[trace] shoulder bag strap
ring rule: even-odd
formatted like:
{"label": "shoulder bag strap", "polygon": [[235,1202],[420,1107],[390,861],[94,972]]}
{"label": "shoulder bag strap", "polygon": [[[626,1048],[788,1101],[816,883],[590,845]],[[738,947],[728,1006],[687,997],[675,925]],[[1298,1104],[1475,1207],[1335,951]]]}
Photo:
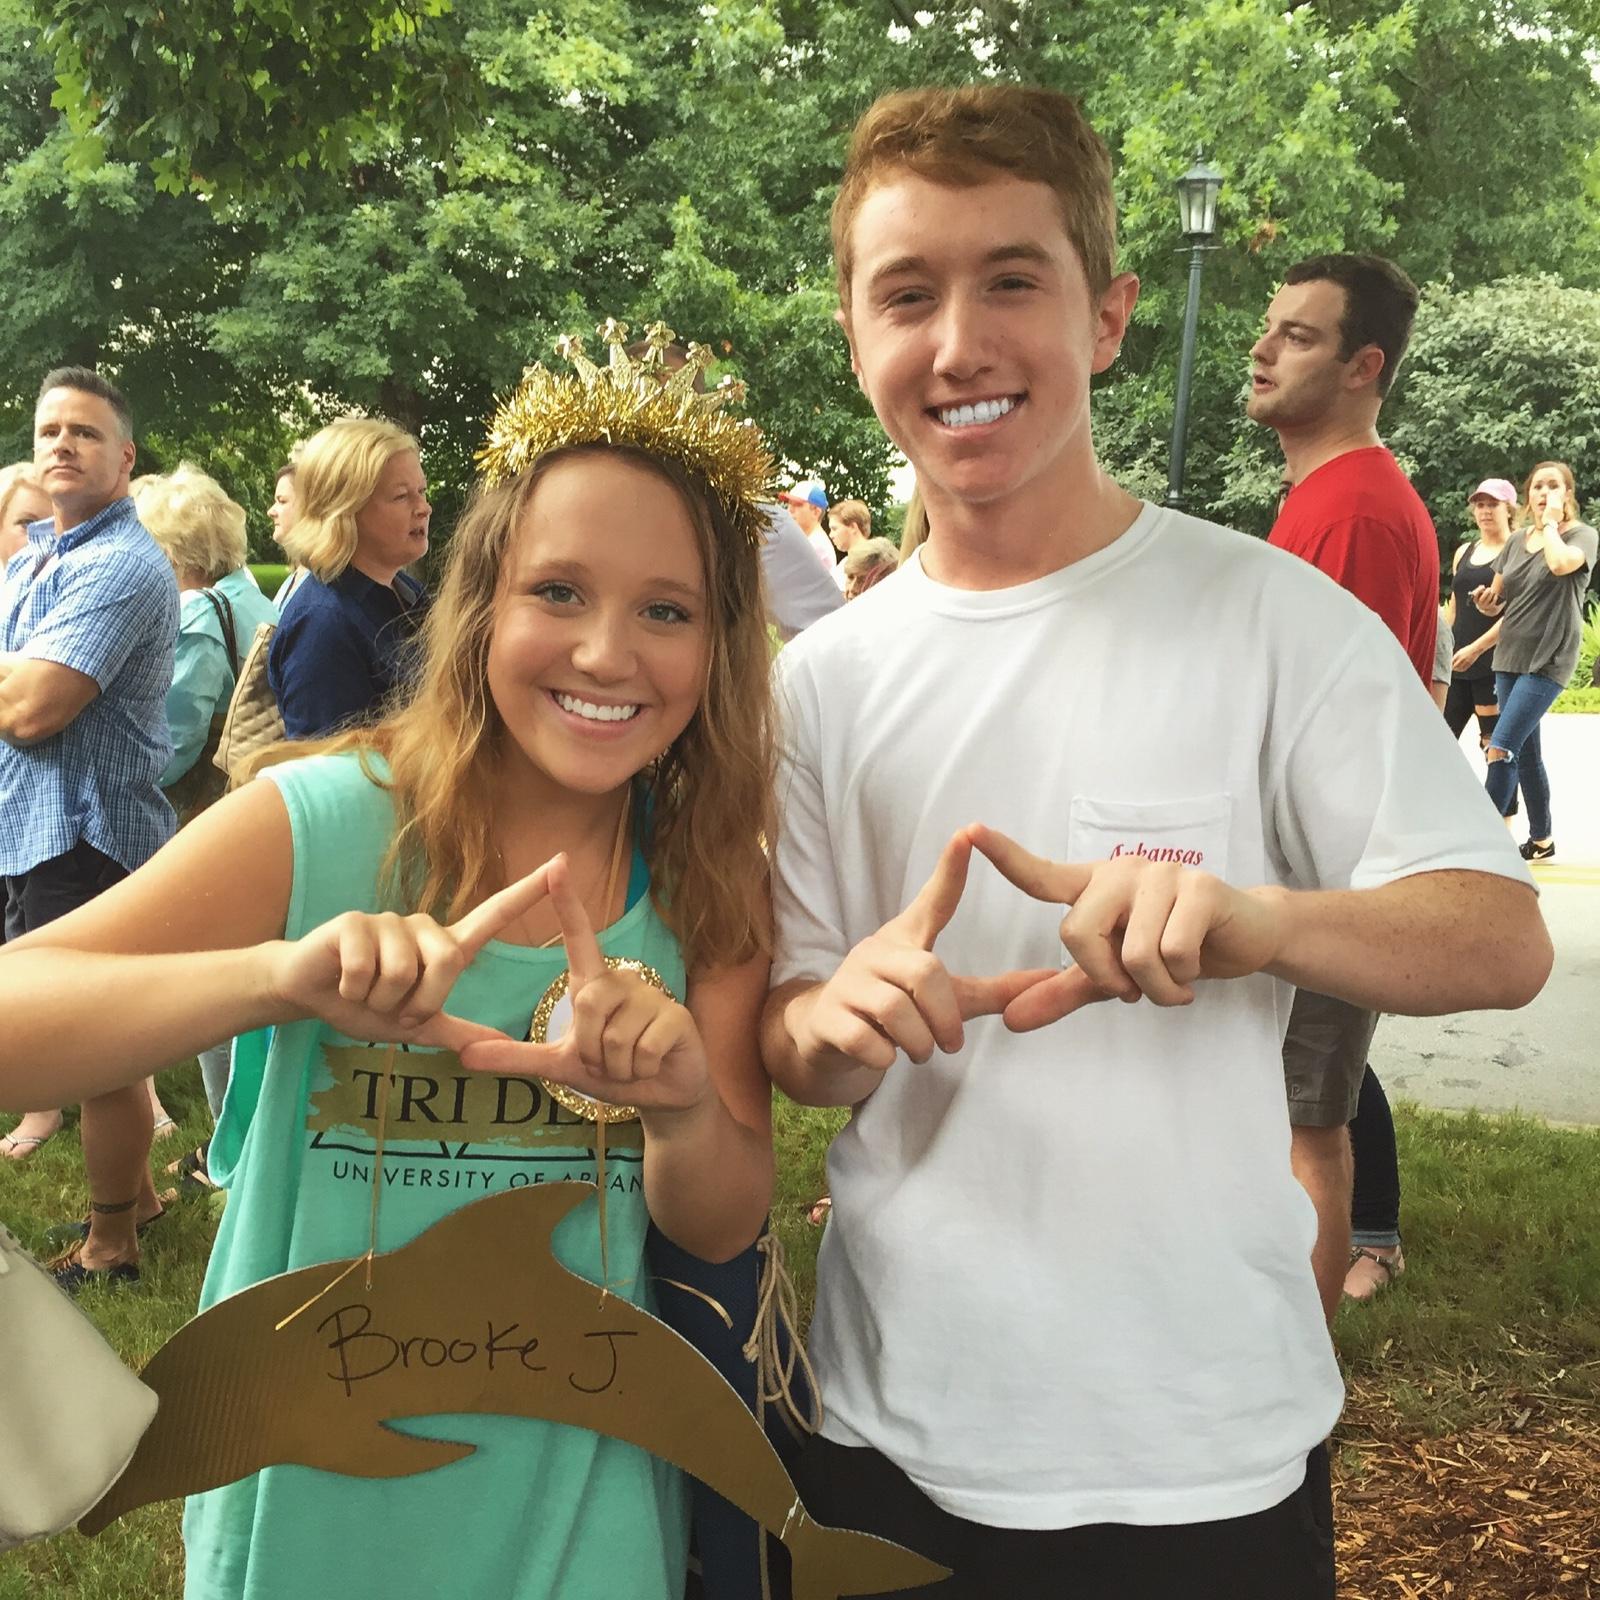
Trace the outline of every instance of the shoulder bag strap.
{"label": "shoulder bag strap", "polygon": [[236,633],[231,605],[219,591],[208,587],[201,591],[216,612],[222,630],[230,668],[236,679],[242,664],[239,657]]}

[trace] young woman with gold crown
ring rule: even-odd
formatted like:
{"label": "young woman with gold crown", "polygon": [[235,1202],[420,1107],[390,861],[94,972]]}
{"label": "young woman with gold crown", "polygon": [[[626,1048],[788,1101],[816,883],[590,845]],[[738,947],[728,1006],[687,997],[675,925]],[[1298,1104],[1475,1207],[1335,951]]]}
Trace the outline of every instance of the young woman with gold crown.
{"label": "young woman with gold crown", "polygon": [[[656,1303],[645,1240],[652,1221],[683,1262],[751,1261],[771,1197],[769,1090],[756,1050],[756,1020],[766,991],[772,734],[757,542],[772,465],[758,433],[693,386],[708,353],[663,382],[659,324],[641,361],[628,359],[621,325],[606,324],[607,366],[564,340],[574,377],[533,368],[493,422],[482,484],[454,534],[413,698],[374,727],[294,750],[188,827],[146,867],[90,906],[0,953],[10,1001],[0,1057],[0,1105],[76,1099],[130,1082],[231,1034],[242,1038],[212,1152],[212,1171],[230,1190],[201,1305],[292,1269],[399,1246],[474,1198],[524,1184],[599,1174],[600,1194],[559,1225],[554,1244],[563,1264],[636,1304]],[[461,1594],[536,1600],[675,1600],[684,1592],[688,1491],[677,1472],[629,1444],[553,1423],[479,1415],[409,1418],[400,1431],[473,1443],[476,1453],[438,1470],[379,1481],[277,1466],[190,1500],[185,1519],[189,1600],[336,1592],[345,1600]],[[518,1239],[505,1239],[503,1272],[518,1272]]]}

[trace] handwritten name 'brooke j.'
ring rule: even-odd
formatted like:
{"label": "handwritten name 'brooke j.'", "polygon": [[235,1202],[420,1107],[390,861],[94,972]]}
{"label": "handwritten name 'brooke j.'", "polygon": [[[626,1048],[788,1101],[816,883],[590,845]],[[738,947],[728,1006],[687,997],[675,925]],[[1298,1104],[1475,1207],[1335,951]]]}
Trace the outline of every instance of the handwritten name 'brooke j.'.
{"label": "handwritten name 'brooke j.'", "polygon": [[[536,1359],[541,1340],[525,1334],[517,1320],[497,1328],[493,1319],[485,1319],[482,1339],[458,1335],[418,1334],[399,1336],[371,1328],[374,1312],[369,1305],[357,1303],[340,1307],[318,1324],[318,1332],[331,1332],[326,1348],[336,1358],[337,1368],[325,1374],[351,1396],[356,1385],[398,1368],[402,1371],[480,1366],[491,1372],[507,1371],[538,1375],[551,1373],[549,1365]],[[582,1332],[583,1350],[594,1355],[594,1370],[581,1372],[575,1367],[565,1373],[565,1382],[583,1394],[601,1394],[617,1381],[620,1359],[619,1341],[638,1337],[637,1331],[611,1328]],[[605,1341],[604,1347],[590,1341]]]}

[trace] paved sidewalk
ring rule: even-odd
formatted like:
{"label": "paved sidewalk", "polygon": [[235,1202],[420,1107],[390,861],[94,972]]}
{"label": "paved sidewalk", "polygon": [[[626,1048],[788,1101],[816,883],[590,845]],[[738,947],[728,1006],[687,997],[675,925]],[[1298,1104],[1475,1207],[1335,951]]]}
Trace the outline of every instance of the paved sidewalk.
{"label": "paved sidewalk", "polygon": [[[1556,948],[1555,967],[1543,993],[1529,1006],[1518,1012],[1477,1012],[1438,1018],[1384,1017],[1373,1045],[1372,1060],[1386,1088],[1395,1096],[1443,1109],[1521,1110],[1557,1121],[1600,1125],[1600,716],[1547,716],[1541,725],[1545,763],[1550,776],[1556,859],[1536,866],[1543,910]],[[1483,770],[1471,728],[1462,743],[1477,771]],[[1526,836],[1526,821],[1519,818],[1513,832],[1518,842]]]}

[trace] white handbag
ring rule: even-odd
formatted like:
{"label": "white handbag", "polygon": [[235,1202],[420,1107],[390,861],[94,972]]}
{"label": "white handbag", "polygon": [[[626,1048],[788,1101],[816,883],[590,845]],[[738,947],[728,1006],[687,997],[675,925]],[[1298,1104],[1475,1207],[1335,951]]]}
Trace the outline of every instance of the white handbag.
{"label": "white handbag", "polygon": [[0,1225],[0,1550],[66,1529],[98,1502],[124,1470],[159,1407],[157,1396],[132,1373],[86,1317],[4,1227]]}

